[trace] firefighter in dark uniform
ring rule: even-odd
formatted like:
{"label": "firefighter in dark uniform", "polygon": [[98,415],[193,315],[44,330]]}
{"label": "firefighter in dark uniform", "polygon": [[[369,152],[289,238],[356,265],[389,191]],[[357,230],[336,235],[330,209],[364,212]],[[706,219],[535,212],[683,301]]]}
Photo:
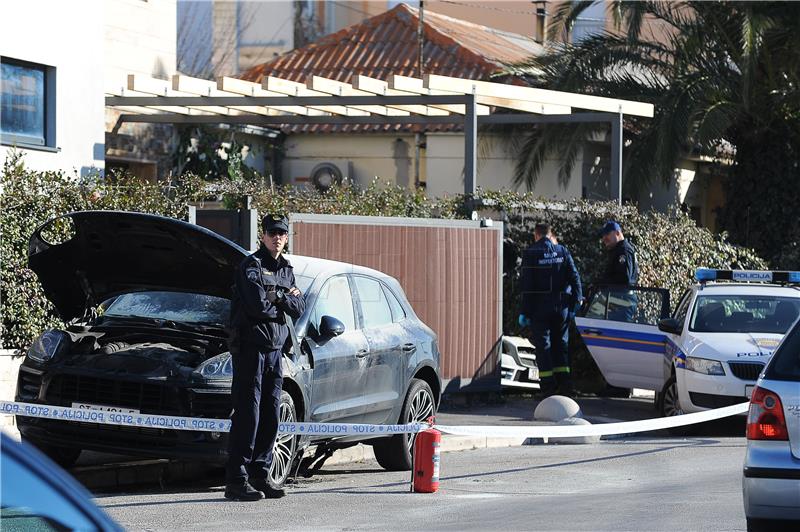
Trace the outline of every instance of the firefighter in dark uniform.
{"label": "firefighter in dark uniform", "polygon": [[618,221],[608,221],[601,230],[600,236],[604,245],[608,251],[607,262],[601,282],[602,284],[636,286],[638,279],[638,267],[635,248],[624,236]]}
{"label": "firefighter in dark uniform", "polygon": [[582,292],[580,278],[568,248],[552,242],[549,224],[538,223],[534,231],[535,243],[524,251],[522,263],[522,312],[519,320],[521,325],[529,327],[536,351],[541,387],[538,397],[543,398],[559,393],[565,395],[574,396],[568,358],[568,345],[569,323],[574,314],[574,310],[582,299]]}
{"label": "firefighter in dark uniform", "polygon": [[[600,280],[600,284],[622,286],[635,286],[638,281],[638,267],[635,248],[624,236],[618,221],[608,221],[600,231],[600,237],[607,250],[607,261],[603,276]],[[608,318],[615,321],[634,322],[639,302],[637,296],[633,291],[626,291],[614,290],[615,295],[626,304],[609,308]]]}
{"label": "firefighter in dark uniform", "polygon": [[246,258],[236,270],[231,305],[230,349],[233,359],[233,374],[232,393],[233,411],[229,438],[225,498],[252,501],[264,498],[279,498],[285,494],[280,486],[271,486],[268,479],[278,427],[282,381],[282,354],[289,332],[285,315],[297,320],[304,311],[305,303],[301,293],[296,287],[292,267],[282,253],[288,238],[288,221],[282,215],[269,215],[263,218],[262,246]]}

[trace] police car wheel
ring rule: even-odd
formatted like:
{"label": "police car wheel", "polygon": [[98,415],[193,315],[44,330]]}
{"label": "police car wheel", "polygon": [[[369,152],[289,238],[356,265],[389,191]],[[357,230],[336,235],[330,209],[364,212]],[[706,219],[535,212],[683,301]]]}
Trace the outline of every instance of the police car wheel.
{"label": "police car wheel", "polygon": [[660,395],[660,399],[661,403],[660,408],[661,415],[664,417],[669,417],[683,414],[684,413],[680,406],[676,379],[673,375],[665,385]]}
{"label": "police car wheel", "polygon": [[[373,449],[377,462],[385,469],[391,471],[407,471],[412,469],[412,453],[415,434],[398,434],[391,437],[382,439],[373,445]],[[430,387],[426,382],[419,379],[412,379],[407,393],[399,422],[402,424],[424,422],[435,415],[436,403]]]}
{"label": "police car wheel", "polygon": [[[273,458],[269,474],[269,481],[273,488],[279,488],[283,486],[291,472],[297,450],[298,441],[299,437],[286,434],[278,434],[273,451]],[[289,393],[284,390],[281,393],[280,414],[279,423],[289,423],[297,421],[296,411],[293,399]]]}

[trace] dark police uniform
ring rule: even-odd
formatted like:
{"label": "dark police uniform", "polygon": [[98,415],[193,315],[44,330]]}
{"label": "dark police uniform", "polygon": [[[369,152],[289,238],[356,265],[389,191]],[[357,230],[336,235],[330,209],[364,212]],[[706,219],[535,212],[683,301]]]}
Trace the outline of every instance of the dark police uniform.
{"label": "dark police uniform", "polygon": [[567,352],[569,325],[569,314],[582,297],[580,278],[570,253],[564,246],[552,243],[547,237],[543,237],[523,252],[522,271],[522,313],[528,318],[532,336],[531,340],[536,348],[537,359],[543,394],[548,395],[555,391],[556,384],[567,386],[571,389],[570,371]]}
{"label": "dark police uniform", "polygon": [[608,252],[606,267],[601,282],[604,284],[633,286],[637,284],[638,278],[638,266],[636,258],[636,254],[634,246],[626,239],[620,241],[611,249]]}
{"label": "dark police uniform", "polygon": [[[625,239],[618,242],[612,249],[608,250],[608,257],[601,284],[635,286],[638,280],[638,267],[634,245]],[[623,291],[615,290],[615,295],[626,304],[618,305],[608,311],[608,319],[615,321],[634,322],[638,308],[638,297],[633,291]]]}
{"label": "dark police uniform", "polygon": [[[233,410],[228,449],[229,456],[226,471],[226,481],[229,486],[243,486],[251,479],[267,479],[272,459],[272,451],[277,433],[282,385],[282,352],[289,333],[285,315],[297,320],[305,309],[304,297],[289,295],[288,290],[296,285],[291,264],[281,255],[275,260],[263,245],[257,252],[247,257],[236,270],[231,305],[231,331],[230,346],[233,359],[233,373],[232,394]],[[282,230],[289,229],[285,219],[276,216],[275,224]],[[267,220],[265,229],[272,228]]]}

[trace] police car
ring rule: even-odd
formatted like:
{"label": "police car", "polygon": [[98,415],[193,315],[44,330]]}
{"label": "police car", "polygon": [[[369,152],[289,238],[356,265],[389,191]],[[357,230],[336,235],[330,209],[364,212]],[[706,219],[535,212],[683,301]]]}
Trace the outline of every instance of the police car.
{"label": "police car", "polygon": [[787,272],[698,269],[695,277],[698,282],[685,291],[673,314],[669,315],[669,296],[666,290],[640,287],[600,287],[591,292],[576,324],[586,345],[606,380],[615,387],[655,389],[658,409],[665,417],[743,403],[749,400],[757,378],[784,335],[800,314],[800,272]]}

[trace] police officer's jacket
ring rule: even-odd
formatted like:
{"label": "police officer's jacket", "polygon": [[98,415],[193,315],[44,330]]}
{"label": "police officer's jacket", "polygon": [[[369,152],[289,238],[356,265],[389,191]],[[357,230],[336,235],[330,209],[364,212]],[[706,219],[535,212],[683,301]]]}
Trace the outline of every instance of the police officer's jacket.
{"label": "police officer's jacket", "polygon": [[638,268],[634,246],[626,239],[618,242],[613,248],[608,251],[608,256],[605,271],[600,283],[614,285],[624,285],[633,286],[637,284],[638,278]]}
{"label": "police officer's jacket", "polygon": [[572,308],[578,300],[582,299],[582,290],[579,275],[569,251],[564,246],[552,243],[548,238],[544,237],[532,245],[523,252],[522,271],[522,311],[526,316],[531,317],[545,313],[559,312],[565,308]]}
{"label": "police officer's jacket", "polygon": [[[261,246],[259,250],[245,258],[236,270],[231,301],[231,316],[230,337],[231,349],[238,349],[242,343],[273,350],[283,348],[289,334],[284,314],[288,314],[294,321],[304,313],[305,303],[303,296],[294,296],[289,294],[289,289],[295,286],[295,279],[291,264],[281,254],[276,261],[265,247]],[[273,290],[283,294],[272,303],[267,299],[267,292]]]}

